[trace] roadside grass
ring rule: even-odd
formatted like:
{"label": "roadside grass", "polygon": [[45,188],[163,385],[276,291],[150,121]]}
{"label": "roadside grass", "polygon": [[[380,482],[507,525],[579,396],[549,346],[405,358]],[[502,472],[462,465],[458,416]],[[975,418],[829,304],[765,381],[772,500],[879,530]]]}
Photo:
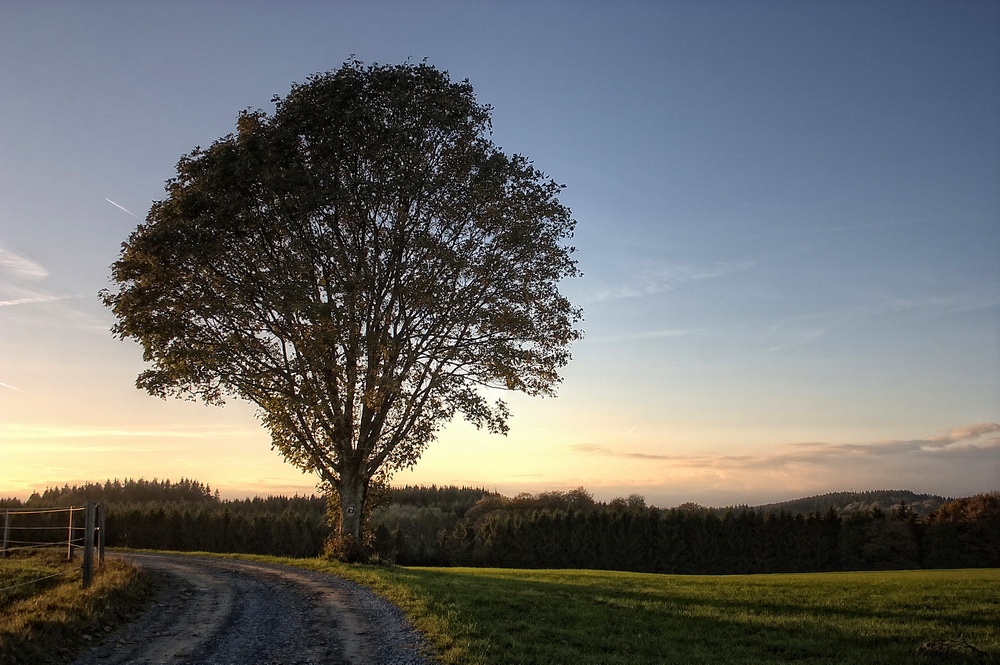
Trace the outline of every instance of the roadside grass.
{"label": "roadside grass", "polygon": [[81,586],[80,556],[72,562],[65,562],[65,553],[47,550],[0,560],[0,665],[30,665],[67,662],[88,645],[141,612],[153,594],[151,582],[130,565],[118,559],[106,559],[103,569],[95,572],[94,581],[86,591]]}

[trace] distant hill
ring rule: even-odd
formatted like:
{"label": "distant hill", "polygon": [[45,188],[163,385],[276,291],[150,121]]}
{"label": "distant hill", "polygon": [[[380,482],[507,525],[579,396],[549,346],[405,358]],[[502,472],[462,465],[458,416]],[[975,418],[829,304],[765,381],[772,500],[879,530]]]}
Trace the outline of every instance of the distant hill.
{"label": "distant hill", "polygon": [[846,515],[859,511],[866,511],[876,507],[888,513],[892,507],[905,502],[919,516],[923,516],[935,510],[951,499],[945,497],[928,494],[918,494],[908,490],[882,490],[863,492],[840,492],[830,493],[782,502],[756,506],[755,510],[778,512],[782,510],[793,513],[826,512],[831,506],[839,515]]}

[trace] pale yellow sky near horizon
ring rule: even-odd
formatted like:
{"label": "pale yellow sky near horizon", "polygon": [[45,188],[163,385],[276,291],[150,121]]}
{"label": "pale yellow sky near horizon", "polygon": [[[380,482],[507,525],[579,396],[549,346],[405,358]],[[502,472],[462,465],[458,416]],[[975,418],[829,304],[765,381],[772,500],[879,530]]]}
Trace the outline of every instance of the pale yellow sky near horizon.
{"label": "pale yellow sky near horizon", "polygon": [[[901,440],[810,442],[792,439],[774,444],[764,432],[749,433],[736,445],[726,439],[726,430],[690,426],[675,436],[674,444],[644,423],[611,426],[597,414],[583,415],[571,429],[561,425],[574,414],[559,398],[546,400],[545,408],[525,409],[531,399],[515,398],[511,435],[503,437],[479,431],[460,420],[449,424],[414,467],[396,472],[392,484],[480,486],[509,494],[585,487],[602,501],[639,492],[650,504],[668,507],[689,501],[707,505],[762,504],[832,491],[902,489],[953,496],[992,489],[1000,473],[1000,425],[983,423]],[[162,401],[121,384],[111,391],[117,402],[146,401],[143,419],[104,420],[97,414],[85,421],[0,423],[4,465],[0,465],[0,495],[22,498],[50,487],[125,478],[193,479],[208,484],[227,498],[315,493],[315,481],[282,460],[247,404],[232,402],[221,408],[174,400]],[[952,485],[940,482],[951,465],[965,465],[981,459],[979,484]],[[894,464],[896,483],[885,485],[885,464]],[[24,392],[15,398],[30,401],[32,396]],[[11,403],[9,390],[3,402]]]}

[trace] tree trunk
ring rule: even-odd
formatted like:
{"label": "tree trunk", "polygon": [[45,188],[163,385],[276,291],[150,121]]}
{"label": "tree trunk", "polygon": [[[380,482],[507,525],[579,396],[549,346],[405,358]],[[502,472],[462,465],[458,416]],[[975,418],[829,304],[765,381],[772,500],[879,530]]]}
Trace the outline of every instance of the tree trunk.
{"label": "tree trunk", "polygon": [[359,470],[352,472],[343,472],[339,481],[335,486],[338,496],[340,505],[339,526],[334,554],[339,559],[346,562],[357,562],[365,559],[363,547],[362,530],[364,511],[369,481],[365,474]]}

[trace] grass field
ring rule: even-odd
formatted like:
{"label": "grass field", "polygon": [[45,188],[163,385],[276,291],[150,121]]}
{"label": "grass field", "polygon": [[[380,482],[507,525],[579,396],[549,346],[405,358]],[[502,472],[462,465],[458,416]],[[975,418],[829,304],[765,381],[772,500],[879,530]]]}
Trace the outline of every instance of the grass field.
{"label": "grass field", "polygon": [[[416,625],[426,632],[444,663],[459,665],[561,665],[770,664],[774,663],[827,664],[1000,663],[1000,569],[732,576],[673,576],[600,571],[415,568],[349,566],[321,560],[242,556],[329,572],[369,585],[404,608]],[[97,634],[140,608],[146,587],[128,568],[114,562],[87,593],[80,589],[78,572],[0,595],[0,665],[49,662],[38,654],[66,656],[82,635]],[[0,561],[0,588],[62,568],[57,556],[54,561]]]}
{"label": "grass field", "polygon": [[83,591],[81,583],[81,559],[78,555],[72,563],[65,562],[65,552],[49,550],[0,560],[0,665],[34,665],[52,662],[66,662],[79,650],[141,611],[149,595],[150,584],[136,574],[135,570],[121,561],[106,560],[103,570],[98,571],[90,588]]}
{"label": "grass field", "polygon": [[447,663],[481,665],[757,664],[773,663],[830,664],[853,663],[907,664],[920,663],[1000,663],[1000,570],[911,571],[791,575],[717,576],[671,576],[597,571],[393,568],[347,567],[312,561],[298,564],[329,570],[369,584],[402,605],[430,636]]}

